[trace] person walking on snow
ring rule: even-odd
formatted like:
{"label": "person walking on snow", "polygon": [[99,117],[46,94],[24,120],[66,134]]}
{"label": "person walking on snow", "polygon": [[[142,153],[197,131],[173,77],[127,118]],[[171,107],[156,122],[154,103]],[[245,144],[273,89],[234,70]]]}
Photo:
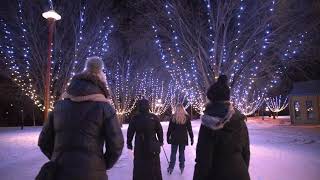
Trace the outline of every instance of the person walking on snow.
{"label": "person walking on snow", "polygon": [[176,162],[176,156],[178,148],[179,150],[179,166],[182,174],[185,166],[185,146],[188,145],[188,132],[191,140],[191,144],[192,146],[194,141],[193,137],[193,133],[190,118],[183,105],[181,104],[177,104],[175,111],[171,118],[168,129],[167,134],[167,140],[168,144],[171,144],[171,153],[169,166],[167,170],[170,175],[172,173]]}
{"label": "person walking on snow", "polygon": [[248,130],[245,121],[246,117],[237,110],[233,106],[230,102],[230,90],[228,84],[228,80],[225,75],[221,75],[218,79],[219,80],[210,87],[207,93],[207,97],[210,101],[205,108],[204,114],[201,118],[202,123],[199,132],[198,142],[196,150],[196,161],[193,180],[213,180],[211,179],[220,180],[250,180],[249,172],[248,172],[250,157],[250,148]]}
{"label": "person walking on snow", "polygon": [[138,113],[131,120],[129,124],[127,135],[127,148],[131,150],[133,149],[132,140],[135,135],[134,157],[133,180],[162,180],[162,177],[160,161],[160,148],[163,144],[163,131],[158,117],[150,112],[150,108],[149,101],[145,99],[137,101],[137,105]]}
{"label": "person walking on snow", "polygon": [[[124,144],[123,136],[117,120],[116,112],[107,99],[109,95],[106,86],[106,78],[103,72],[103,61],[98,57],[90,57],[86,62],[86,69],[81,73],[76,75],[72,78],[71,82],[63,96],[63,100],[58,101],[55,105],[53,110],[49,115],[49,119],[45,123],[39,137],[38,144],[41,150],[47,157],[55,162],[58,166],[55,180],[108,180],[106,170],[111,169],[120,157]],[[105,145],[105,151],[103,151]]]}

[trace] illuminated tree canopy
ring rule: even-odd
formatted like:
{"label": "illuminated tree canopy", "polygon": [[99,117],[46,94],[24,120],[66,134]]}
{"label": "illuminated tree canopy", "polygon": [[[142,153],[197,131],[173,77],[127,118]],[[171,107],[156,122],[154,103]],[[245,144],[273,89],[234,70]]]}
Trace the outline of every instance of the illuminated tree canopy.
{"label": "illuminated tree canopy", "polygon": [[[17,16],[15,21],[8,21],[4,19],[0,20],[1,33],[0,40],[0,51],[5,63],[11,71],[11,75],[13,79],[26,95],[30,97],[39,108],[43,110],[44,90],[46,59],[46,33],[38,20],[42,18],[40,13],[31,18],[29,17],[34,15],[31,9],[41,11],[23,1],[17,0]],[[51,69],[51,83],[50,87],[51,109],[54,103],[60,96],[65,89],[69,81],[75,73],[80,72],[83,68],[86,57],[93,55],[98,55],[104,59],[109,47],[108,40],[108,35],[112,32],[113,26],[111,19],[108,17],[102,17],[96,22],[88,22],[86,13],[89,8],[87,2],[76,6],[71,12],[68,6],[64,7],[66,12],[70,13],[70,17],[57,26],[55,30],[55,37],[53,43]],[[65,28],[70,26],[74,28],[67,28]],[[67,3],[63,5],[71,5]]]}
{"label": "illuminated tree canopy", "polygon": [[[194,9],[184,8],[191,5],[185,2],[177,1],[165,1],[156,5],[160,7],[161,16],[157,16],[158,22],[154,20],[152,26],[154,33],[154,41],[164,66],[171,74],[174,79],[178,80],[183,89],[189,89],[190,86],[195,95],[193,101],[197,103],[198,109],[202,109],[206,101],[204,95],[209,86],[217,79],[220,74],[224,74],[228,76],[230,80],[230,85],[232,93],[231,98],[235,106],[244,114],[249,115],[255,112],[260,106],[264,98],[274,87],[278,86],[285,74],[288,68],[292,67],[305,47],[305,42],[308,36],[308,32],[300,29],[294,30],[295,25],[295,21],[286,21],[281,18],[286,15],[281,14],[279,9],[283,9],[284,3],[276,0],[260,1],[241,0],[233,1],[221,1],[203,0],[201,4],[196,4]],[[199,8],[203,13],[198,13]]]}

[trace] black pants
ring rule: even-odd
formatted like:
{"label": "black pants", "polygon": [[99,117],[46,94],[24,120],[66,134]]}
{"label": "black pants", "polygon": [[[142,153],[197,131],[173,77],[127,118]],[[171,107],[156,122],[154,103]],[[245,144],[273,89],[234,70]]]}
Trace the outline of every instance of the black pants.
{"label": "black pants", "polygon": [[176,156],[178,148],[179,148],[179,166],[180,168],[184,168],[185,164],[184,165],[185,159],[185,152],[184,154],[185,149],[185,145],[173,145],[175,144],[171,145],[171,152],[169,168],[172,168],[173,169],[175,165],[176,160]]}

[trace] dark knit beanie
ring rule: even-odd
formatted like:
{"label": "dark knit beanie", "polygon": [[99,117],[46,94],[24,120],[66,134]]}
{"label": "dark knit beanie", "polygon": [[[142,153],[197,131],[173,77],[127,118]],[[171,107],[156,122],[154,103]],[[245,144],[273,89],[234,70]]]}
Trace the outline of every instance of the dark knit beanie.
{"label": "dark knit beanie", "polygon": [[138,100],[137,103],[137,108],[139,112],[145,112],[143,113],[148,112],[149,112],[150,107],[149,102],[147,99],[140,99],[142,100]]}
{"label": "dark knit beanie", "polygon": [[226,75],[220,75],[217,82],[210,86],[207,92],[207,97],[211,102],[218,101],[229,101],[230,99],[230,89],[228,85],[228,79]]}

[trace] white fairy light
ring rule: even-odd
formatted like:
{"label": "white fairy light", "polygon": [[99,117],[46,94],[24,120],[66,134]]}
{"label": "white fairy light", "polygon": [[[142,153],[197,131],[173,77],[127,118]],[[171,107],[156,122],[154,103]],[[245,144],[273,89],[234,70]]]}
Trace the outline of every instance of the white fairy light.
{"label": "white fairy light", "polygon": [[267,106],[269,110],[275,113],[277,113],[283,111],[288,105],[288,97],[283,98],[281,95],[279,96],[277,96],[273,98],[266,98],[265,101]]}

